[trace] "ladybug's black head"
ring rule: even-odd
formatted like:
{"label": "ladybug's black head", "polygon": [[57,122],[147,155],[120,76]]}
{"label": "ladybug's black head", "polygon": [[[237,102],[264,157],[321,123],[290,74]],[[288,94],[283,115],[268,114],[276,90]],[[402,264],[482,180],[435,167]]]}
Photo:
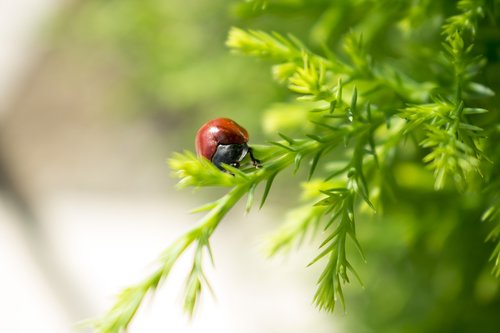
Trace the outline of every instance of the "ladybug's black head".
{"label": "ladybug's black head", "polygon": [[212,158],[212,163],[220,169],[223,170],[222,163],[238,168],[240,166],[240,162],[242,161],[249,151],[249,147],[245,142],[240,144],[226,144],[228,145],[219,144]]}

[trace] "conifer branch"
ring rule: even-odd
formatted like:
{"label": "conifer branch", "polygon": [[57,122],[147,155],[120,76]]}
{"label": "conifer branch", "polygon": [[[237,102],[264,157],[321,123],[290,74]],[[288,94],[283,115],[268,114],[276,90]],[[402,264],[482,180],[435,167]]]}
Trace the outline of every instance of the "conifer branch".
{"label": "conifer branch", "polygon": [[[197,157],[190,151],[174,154],[168,163],[181,187],[224,187],[228,192],[220,198],[195,210],[206,214],[195,227],[189,230],[168,247],[157,262],[157,269],[143,281],[123,291],[110,311],[92,323],[99,333],[117,333],[126,330],[146,295],[155,291],[168,276],[173,266],[188,248],[194,248],[193,264],[187,275],[184,297],[184,310],[189,316],[195,312],[204,289],[211,288],[202,268],[207,255],[211,258],[210,239],[227,212],[247,195],[245,210],[251,210],[257,186],[262,183],[264,190],[260,201],[262,207],[270,194],[274,180],[285,170],[304,171],[303,198],[300,206],[289,213],[285,222],[268,241],[268,253],[272,255],[289,250],[294,244],[299,244],[310,234],[315,235],[317,230],[323,230],[316,257],[312,258],[310,265],[324,263],[323,271],[318,279],[314,302],[319,309],[333,311],[339,301],[345,309],[344,287],[354,276],[361,284],[361,278],[352,264],[352,254],[347,249],[350,242],[364,261],[364,253],[356,232],[360,217],[360,206],[376,211],[380,204],[373,193],[381,190],[384,179],[381,169],[391,167],[391,158],[408,135],[417,138],[424,162],[434,173],[434,182],[436,191],[452,184],[461,191],[468,191],[472,177],[484,177],[484,163],[491,163],[483,150],[487,138],[485,125],[475,121],[489,111],[478,100],[493,95],[493,91],[475,80],[485,61],[474,54],[474,44],[480,21],[487,11],[487,0],[460,0],[457,5],[459,13],[447,19],[441,27],[443,55],[431,64],[450,76],[438,81],[430,75],[420,81],[404,70],[405,66],[397,67],[388,62],[374,60],[359,34],[350,32],[343,35],[339,47],[326,50],[324,55],[311,51],[306,44],[293,36],[256,30],[230,29],[226,44],[233,52],[271,61],[273,78],[285,86],[296,99],[293,103],[282,103],[283,114],[294,108],[305,114],[309,131],[293,136],[286,132],[278,134],[282,138],[265,145],[252,146],[254,153],[262,163],[260,170],[244,164],[238,169],[225,165],[227,172],[222,172],[208,161]],[[500,237],[500,186],[491,180],[487,192],[491,198],[490,207],[483,213],[483,220],[496,223],[487,239],[496,240]],[[500,242],[492,254],[495,275],[500,276]],[[256,8],[263,9],[269,1],[251,1]],[[428,5],[422,12],[433,9]]]}

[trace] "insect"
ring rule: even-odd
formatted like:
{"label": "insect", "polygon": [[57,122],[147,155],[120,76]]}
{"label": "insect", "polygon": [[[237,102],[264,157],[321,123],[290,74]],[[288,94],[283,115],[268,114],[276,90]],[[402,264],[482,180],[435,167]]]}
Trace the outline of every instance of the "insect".
{"label": "insect", "polygon": [[205,123],[197,132],[195,142],[196,151],[198,155],[206,158],[212,162],[215,166],[224,171],[222,164],[223,163],[239,169],[241,162],[248,153],[253,165],[257,168],[261,167],[260,161],[255,158],[251,149],[247,144],[249,137],[247,131],[233,120],[226,118],[216,118]]}

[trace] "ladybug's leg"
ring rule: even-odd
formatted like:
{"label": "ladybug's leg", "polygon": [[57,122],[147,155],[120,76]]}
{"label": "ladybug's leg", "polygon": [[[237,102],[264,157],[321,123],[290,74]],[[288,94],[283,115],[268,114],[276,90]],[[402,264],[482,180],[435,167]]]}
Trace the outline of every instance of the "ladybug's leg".
{"label": "ladybug's leg", "polygon": [[253,151],[251,147],[248,147],[248,153],[251,159],[253,165],[257,168],[261,168],[262,166],[260,160],[256,159],[253,154]]}

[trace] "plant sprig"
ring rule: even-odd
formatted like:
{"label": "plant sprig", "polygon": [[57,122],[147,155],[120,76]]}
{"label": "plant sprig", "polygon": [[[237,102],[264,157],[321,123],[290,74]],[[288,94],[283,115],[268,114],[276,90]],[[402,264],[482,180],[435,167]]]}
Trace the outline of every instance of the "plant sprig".
{"label": "plant sprig", "polygon": [[[118,332],[127,328],[134,315],[145,296],[156,289],[168,276],[173,265],[189,247],[195,246],[195,254],[191,271],[188,276],[184,296],[184,309],[190,316],[194,313],[201,292],[208,283],[203,272],[202,255],[205,251],[210,253],[209,239],[227,212],[247,194],[247,209],[250,209],[254,199],[254,191],[257,185],[262,182],[266,184],[260,206],[265,202],[274,179],[278,173],[291,166],[297,170],[306,158],[311,162],[309,176],[311,177],[321,157],[326,155],[336,147],[345,142],[345,138],[361,138],[366,141],[369,133],[374,132],[369,128],[385,124],[382,118],[374,124],[361,121],[363,117],[358,115],[356,92],[354,92],[350,105],[343,110],[347,114],[342,118],[331,118],[330,110],[324,113],[323,135],[314,135],[301,139],[291,139],[283,134],[284,140],[276,141],[266,146],[254,146],[255,153],[262,159],[262,168],[254,170],[240,169],[224,166],[230,173],[222,172],[206,160],[198,158],[188,151],[182,154],[176,153],[169,161],[169,165],[174,171],[174,176],[179,178],[179,187],[191,186],[195,187],[218,186],[232,188],[222,198],[198,208],[196,212],[207,212],[196,226],[176,240],[163,254],[158,262],[158,269],[142,283],[131,287],[120,294],[114,307],[100,319],[92,324],[101,332]],[[361,198],[368,200],[366,181],[362,175],[361,169],[365,152],[361,148],[368,142],[360,141],[355,151],[353,160],[340,170],[330,173],[330,177],[342,174],[349,175],[352,196],[358,193]],[[343,221],[339,230],[332,237],[337,238],[342,249],[338,258],[338,266],[328,268],[330,272],[347,281],[346,269],[354,270],[346,258],[345,243],[345,236],[355,237],[353,229],[344,227]],[[321,296],[326,286],[320,282],[316,302],[320,308],[334,309],[335,298],[329,299]],[[353,200],[350,205],[339,205],[344,210],[350,209],[350,213],[342,216],[351,216],[353,212]],[[342,293],[339,284],[331,285],[336,294]]]}
{"label": "plant sprig", "polygon": [[[250,210],[255,200],[255,190],[260,183],[265,184],[260,206],[264,204],[270,192],[274,179],[288,168],[296,172],[305,168],[307,180],[304,184],[305,203],[291,212],[282,227],[268,241],[269,255],[285,251],[303,239],[310,230],[322,230],[323,239],[319,245],[319,252],[309,265],[327,261],[318,280],[314,302],[319,309],[333,311],[338,302],[345,308],[344,286],[353,276],[361,283],[346,247],[347,242],[351,242],[365,260],[364,254],[356,233],[360,206],[368,207],[374,212],[378,207],[371,189],[380,190],[380,185],[367,175],[380,174],[378,167],[387,167],[405,136],[413,135],[419,139],[419,147],[427,152],[423,160],[434,172],[435,189],[442,189],[449,181],[465,192],[472,174],[483,175],[482,166],[487,158],[480,148],[485,138],[483,129],[474,123],[475,116],[487,113],[486,109],[469,103],[469,97],[483,98],[492,94],[490,89],[473,81],[484,61],[473,55],[473,42],[480,20],[484,15],[484,0],[461,0],[458,4],[460,13],[446,20],[442,27],[443,40],[443,55],[434,64],[451,74],[449,80],[438,85],[414,78],[400,68],[374,59],[364,46],[361,36],[353,32],[346,33],[342,39],[343,56],[328,50],[323,55],[313,52],[294,36],[255,30],[231,29],[226,43],[234,52],[271,61],[273,78],[288,88],[304,111],[313,116],[308,118],[314,131],[295,137],[280,133],[281,139],[267,145],[251,146],[262,164],[261,169],[225,167],[228,172],[222,172],[208,161],[197,157],[189,151],[174,154],[168,162],[181,187],[221,187],[229,189],[223,197],[194,210],[206,214],[196,226],[178,238],[160,257],[157,270],[142,282],[123,291],[112,309],[93,325],[101,333],[115,333],[125,331],[145,296],[156,289],[168,276],[174,264],[188,248],[194,247],[193,264],[187,278],[184,293],[184,309],[190,316],[195,312],[202,291],[210,287],[203,270],[203,261],[207,254],[211,259],[210,239],[227,212],[247,195],[246,210]],[[483,215],[484,220],[498,220],[500,215],[497,191],[491,206]],[[500,244],[494,249],[495,273],[500,276]],[[500,222],[491,232],[489,238],[499,238]],[[258,7],[267,1],[253,1]]]}

